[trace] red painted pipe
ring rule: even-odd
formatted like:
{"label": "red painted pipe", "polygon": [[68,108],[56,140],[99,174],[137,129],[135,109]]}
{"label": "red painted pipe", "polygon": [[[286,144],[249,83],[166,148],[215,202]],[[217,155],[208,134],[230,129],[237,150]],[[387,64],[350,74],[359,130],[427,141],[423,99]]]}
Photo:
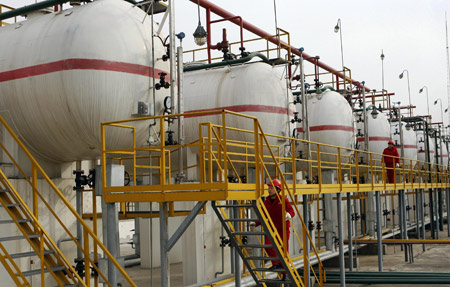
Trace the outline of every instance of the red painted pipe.
{"label": "red painted pipe", "polygon": [[[229,21],[237,25],[241,25],[239,19],[235,18],[237,16],[214,4],[207,0],[189,0],[192,2],[201,6],[207,10],[207,17],[210,11],[224,18],[233,18]],[[273,36],[270,34],[246,21],[242,20],[243,27],[247,30],[261,37],[266,38],[275,45],[279,44],[277,37]],[[315,58],[303,52],[304,59],[327,71],[335,74],[339,77],[343,79],[344,77],[343,73],[338,71],[322,62],[317,61]],[[299,56],[302,54],[296,47],[291,46],[291,52]],[[352,79],[352,84],[358,87],[358,88],[362,88],[364,86],[359,82]],[[280,42],[283,46],[288,46],[288,44],[284,42]],[[371,91],[371,88],[365,87],[366,91]]]}

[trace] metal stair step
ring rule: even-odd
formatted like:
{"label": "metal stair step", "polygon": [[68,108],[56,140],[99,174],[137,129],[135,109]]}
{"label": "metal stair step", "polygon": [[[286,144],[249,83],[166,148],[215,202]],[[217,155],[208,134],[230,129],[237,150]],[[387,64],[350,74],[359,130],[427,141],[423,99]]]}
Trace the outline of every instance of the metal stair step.
{"label": "metal stair step", "polygon": [[1,189],[0,192],[1,193],[9,192],[9,190],[5,189]]}
{"label": "metal stair step", "polygon": [[238,245],[238,247],[245,248],[273,248],[273,245],[269,245],[253,244],[247,244],[243,245]]}
{"label": "metal stair step", "polygon": [[[12,203],[14,204],[6,204],[6,207],[10,208],[11,207],[17,207],[21,205],[17,203]],[[2,205],[0,205],[0,207],[5,207]]]}
{"label": "metal stair step", "polygon": [[[34,270],[33,270],[22,272],[25,277],[29,276],[41,274],[41,269],[36,269]],[[64,266],[56,266],[49,268],[54,272],[56,272],[66,270],[66,267]],[[49,270],[45,268],[44,271],[46,273],[50,272],[49,271]]]}
{"label": "metal stair step", "polygon": [[[8,241],[21,240],[26,238],[23,236],[12,236],[10,237],[6,237],[0,238],[0,242]],[[40,235],[38,234],[32,234],[28,235],[28,239],[29,238],[31,239],[40,237]]]}
{"label": "metal stair step", "polygon": [[225,219],[224,222],[251,222],[260,221],[260,219],[254,218],[237,218],[235,219]]}
{"label": "metal stair step", "polygon": [[238,231],[240,232],[232,232],[233,235],[266,235],[266,233],[264,232],[258,231],[260,232],[256,231],[251,231],[247,232],[243,231]]}
{"label": "metal stair step", "polygon": [[[27,257],[38,256],[35,252],[31,251],[33,252],[28,252],[12,254],[10,255],[12,259]],[[44,255],[53,254],[54,252],[54,250],[45,250],[44,253]]]}
{"label": "metal stair step", "polygon": [[[14,220],[0,220],[0,224],[8,224],[15,223]],[[27,223],[33,221],[30,219],[18,219],[18,223]]]}
{"label": "metal stair step", "polygon": [[250,260],[254,261],[259,260],[263,261],[264,259],[264,261],[275,260],[280,260],[280,258],[278,257],[272,257],[256,256],[250,256],[245,258],[248,260]]}
{"label": "metal stair step", "polygon": [[278,279],[259,279],[258,281],[261,283],[275,284],[276,285],[289,284],[294,283],[294,281],[289,279],[284,280]]}
{"label": "metal stair step", "polygon": [[261,268],[257,267],[259,268],[252,268],[253,271],[268,272],[275,272],[273,273],[277,272],[277,273],[281,272],[285,272],[287,271],[283,268],[269,269],[271,268]]}
{"label": "metal stair step", "polygon": [[251,208],[253,207],[252,205],[240,204],[231,204],[227,205],[216,205],[216,207],[221,208],[226,208],[241,207]]}

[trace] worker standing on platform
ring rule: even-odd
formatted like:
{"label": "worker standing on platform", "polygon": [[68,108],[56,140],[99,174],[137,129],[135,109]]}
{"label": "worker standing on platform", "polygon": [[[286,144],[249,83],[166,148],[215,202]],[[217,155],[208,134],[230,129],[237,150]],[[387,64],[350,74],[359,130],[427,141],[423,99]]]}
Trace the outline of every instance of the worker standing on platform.
{"label": "worker standing on platform", "polygon": [[[284,198],[285,202],[285,214],[283,214],[282,208],[281,195],[279,196],[282,186],[281,182],[277,179],[273,179],[272,182],[267,183],[269,190],[269,196],[265,199],[264,204],[277,230],[278,234],[282,237],[283,231],[283,220],[286,220],[286,232],[287,252],[289,249],[290,221],[288,220],[295,216],[295,213],[289,201],[286,197]],[[272,265],[271,269],[284,269],[279,260],[272,260]],[[269,257],[278,257],[274,248],[265,248],[266,251]],[[269,238],[266,235],[265,240],[265,244],[272,244]],[[262,223],[256,221],[255,225],[258,226]],[[280,242],[278,243],[281,245],[284,243]]]}
{"label": "worker standing on platform", "polygon": [[383,154],[383,161],[385,165],[386,175],[388,184],[389,183],[395,183],[395,179],[394,166],[395,165],[399,166],[400,159],[399,158],[399,154],[397,150],[394,146],[394,143],[392,139],[388,141],[388,147],[384,149]]}

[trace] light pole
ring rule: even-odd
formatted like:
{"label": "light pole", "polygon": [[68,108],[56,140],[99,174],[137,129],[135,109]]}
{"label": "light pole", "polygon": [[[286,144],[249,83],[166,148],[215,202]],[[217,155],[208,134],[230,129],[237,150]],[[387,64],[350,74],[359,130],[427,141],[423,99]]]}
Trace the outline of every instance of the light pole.
{"label": "light pole", "polygon": [[346,79],[345,73],[344,60],[343,46],[342,35],[342,28],[341,19],[339,18],[335,27],[334,28],[335,33],[340,33],[340,37],[341,55],[341,59],[343,72],[344,78],[344,90],[346,89],[345,85]]}
{"label": "light pole", "polygon": [[419,91],[419,93],[422,93],[424,88],[425,90],[426,88],[427,103],[427,111],[428,115],[430,115],[429,106],[428,90],[427,86],[422,87]]}
{"label": "light pole", "polygon": [[437,105],[438,100],[440,104],[441,117],[442,123],[444,125],[443,110],[442,106],[442,102],[441,98],[439,98],[434,101],[434,105]]}
{"label": "light pole", "polygon": [[404,72],[406,72],[407,73],[408,87],[409,105],[409,117],[412,117],[411,104],[411,99],[410,86],[409,75],[409,71],[405,69],[399,76],[399,79],[402,79],[403,77]]}
{"label": "light pole", "polygon": [[384,60],[385,56],[382,48],[382,52],[380,56],[382,64],[382,87],[383,103],[383,108],[385,107],[384,98],[385,89],[384,84]]}

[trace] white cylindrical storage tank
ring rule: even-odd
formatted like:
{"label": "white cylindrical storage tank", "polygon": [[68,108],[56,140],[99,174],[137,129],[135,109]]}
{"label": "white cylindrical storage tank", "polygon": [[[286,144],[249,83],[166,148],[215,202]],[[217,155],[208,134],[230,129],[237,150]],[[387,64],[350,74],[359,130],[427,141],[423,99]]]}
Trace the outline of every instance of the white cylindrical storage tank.
{"label": "white cylindrical storage tank", "polygon": [[[192,71],[184,73],[184,99],[186,112],[205,112],[217,110],[227,110],[257,117],[263,129],[264,133],[282,136],[291,136],[294,126],[291,122],[295,111],[292,94],[287,88],[286,82],[277,69],[268,64],[260,62],[253,62],[244,64]],[[221,116],[207,116],[200,114],[185,117],[185,131],[186,143],[198,139],[199,123],[204,122],[211,122],[215,124],[222,124]],[[253,131],[254,127],[253,120],[233,115],[226,115],[226,125],[230,127]],[[246,142],[254,142],[254,134],[242,132],[227,131],[227,139]],[[272,145],[281,145],[285,142],[269,138]],[[252,149],[249,153],[255,152]]]}
{"label": "white cylindrical storage tank", "polygon": [[[101,149],[100,142],[100,122],[132,118],[137,112],[137,102],[153,103],[152,90],[152,77],[159,79],[158,73],[163,72],[169,73],[169,64],[160,60],[165,51],[160,40],[154,40],[156,65],[152,68],[152,37],[150,16],[145,18],[145,12],[129,3],[121,0],[99,0],[57,13],[33,17],[26,21],[6,26],[0,28],[0,37],[5,40],[0,42],[0,112],[20,136],[34,151],[48,159],[61,162],[99,157]],[[129,132],[118,129],[109,131],[108,138],[113,147],[128,145],[130,141]],[[169,94],[169,90],[162,89],[156,92],[156,112],[161,111],[163,98]],[[147,123],[143,128],[138,144],[143,144],[148,138]]]}
{"label": "white cylindrical storage tank", "polygon": [[[352,110],[346,99],[340,94],[334,91],[328,90],[320,94],[314,94],[308,95],[308,108],[310,132],[311,141],[347,148],[354,148],[355,144],[355,125]],[[333,155],[327,155],[322,153],[330,153],[337,154],[337,148],[322,146],[321,151],[321,160],[333,162],[337,162],[337,156]],[[353,152],[342,148],[341,153],[341,162],[348,162]],[[315,158],[317,147],[312,144],[313,158]]]}
{"label": "white cylindrical storage tank", "polygon": [[[417,143],[416,134],[413,128],[407,129],[405,122],[401,122],[402,124],[403,140],[404,154],[404,158],[416,161],[417,159]],[[391,135],[396,147],[398,150],[400,157],[401,155],[401,142],[400,137],[399,122],[391,122]],[[409,163],[404,162],[408,165]]]}
{"label": "white cylindrical storage tank", "polygon": [[441,163],[440,163],[441,165],[448,166],[448,161],[449,163],[448,157],[448,153],[447,146],[445,142],[446,141],[441,141],[440,146],[441,144],[441,154],[440,152]]}
{"label": "white cylindrical storage tank", "polygon": [[[387,144],[390,139],[390,125],[387,116],[383,113],[378,113],[377,117],[373,118],[371,115],[371,111],[369,108],[367,111],[368,118],[368,151],[370,152],[382,154],[384,149],[387,147]],[[357,122],[357,127],[358,135],[357,140],[359,144],[359,150],[366,150],[365,144],[364,129],[364,122]],[[376,160],[374,164],[380,164],[381,156],[375,156],[374,154],[373,159]]]}

